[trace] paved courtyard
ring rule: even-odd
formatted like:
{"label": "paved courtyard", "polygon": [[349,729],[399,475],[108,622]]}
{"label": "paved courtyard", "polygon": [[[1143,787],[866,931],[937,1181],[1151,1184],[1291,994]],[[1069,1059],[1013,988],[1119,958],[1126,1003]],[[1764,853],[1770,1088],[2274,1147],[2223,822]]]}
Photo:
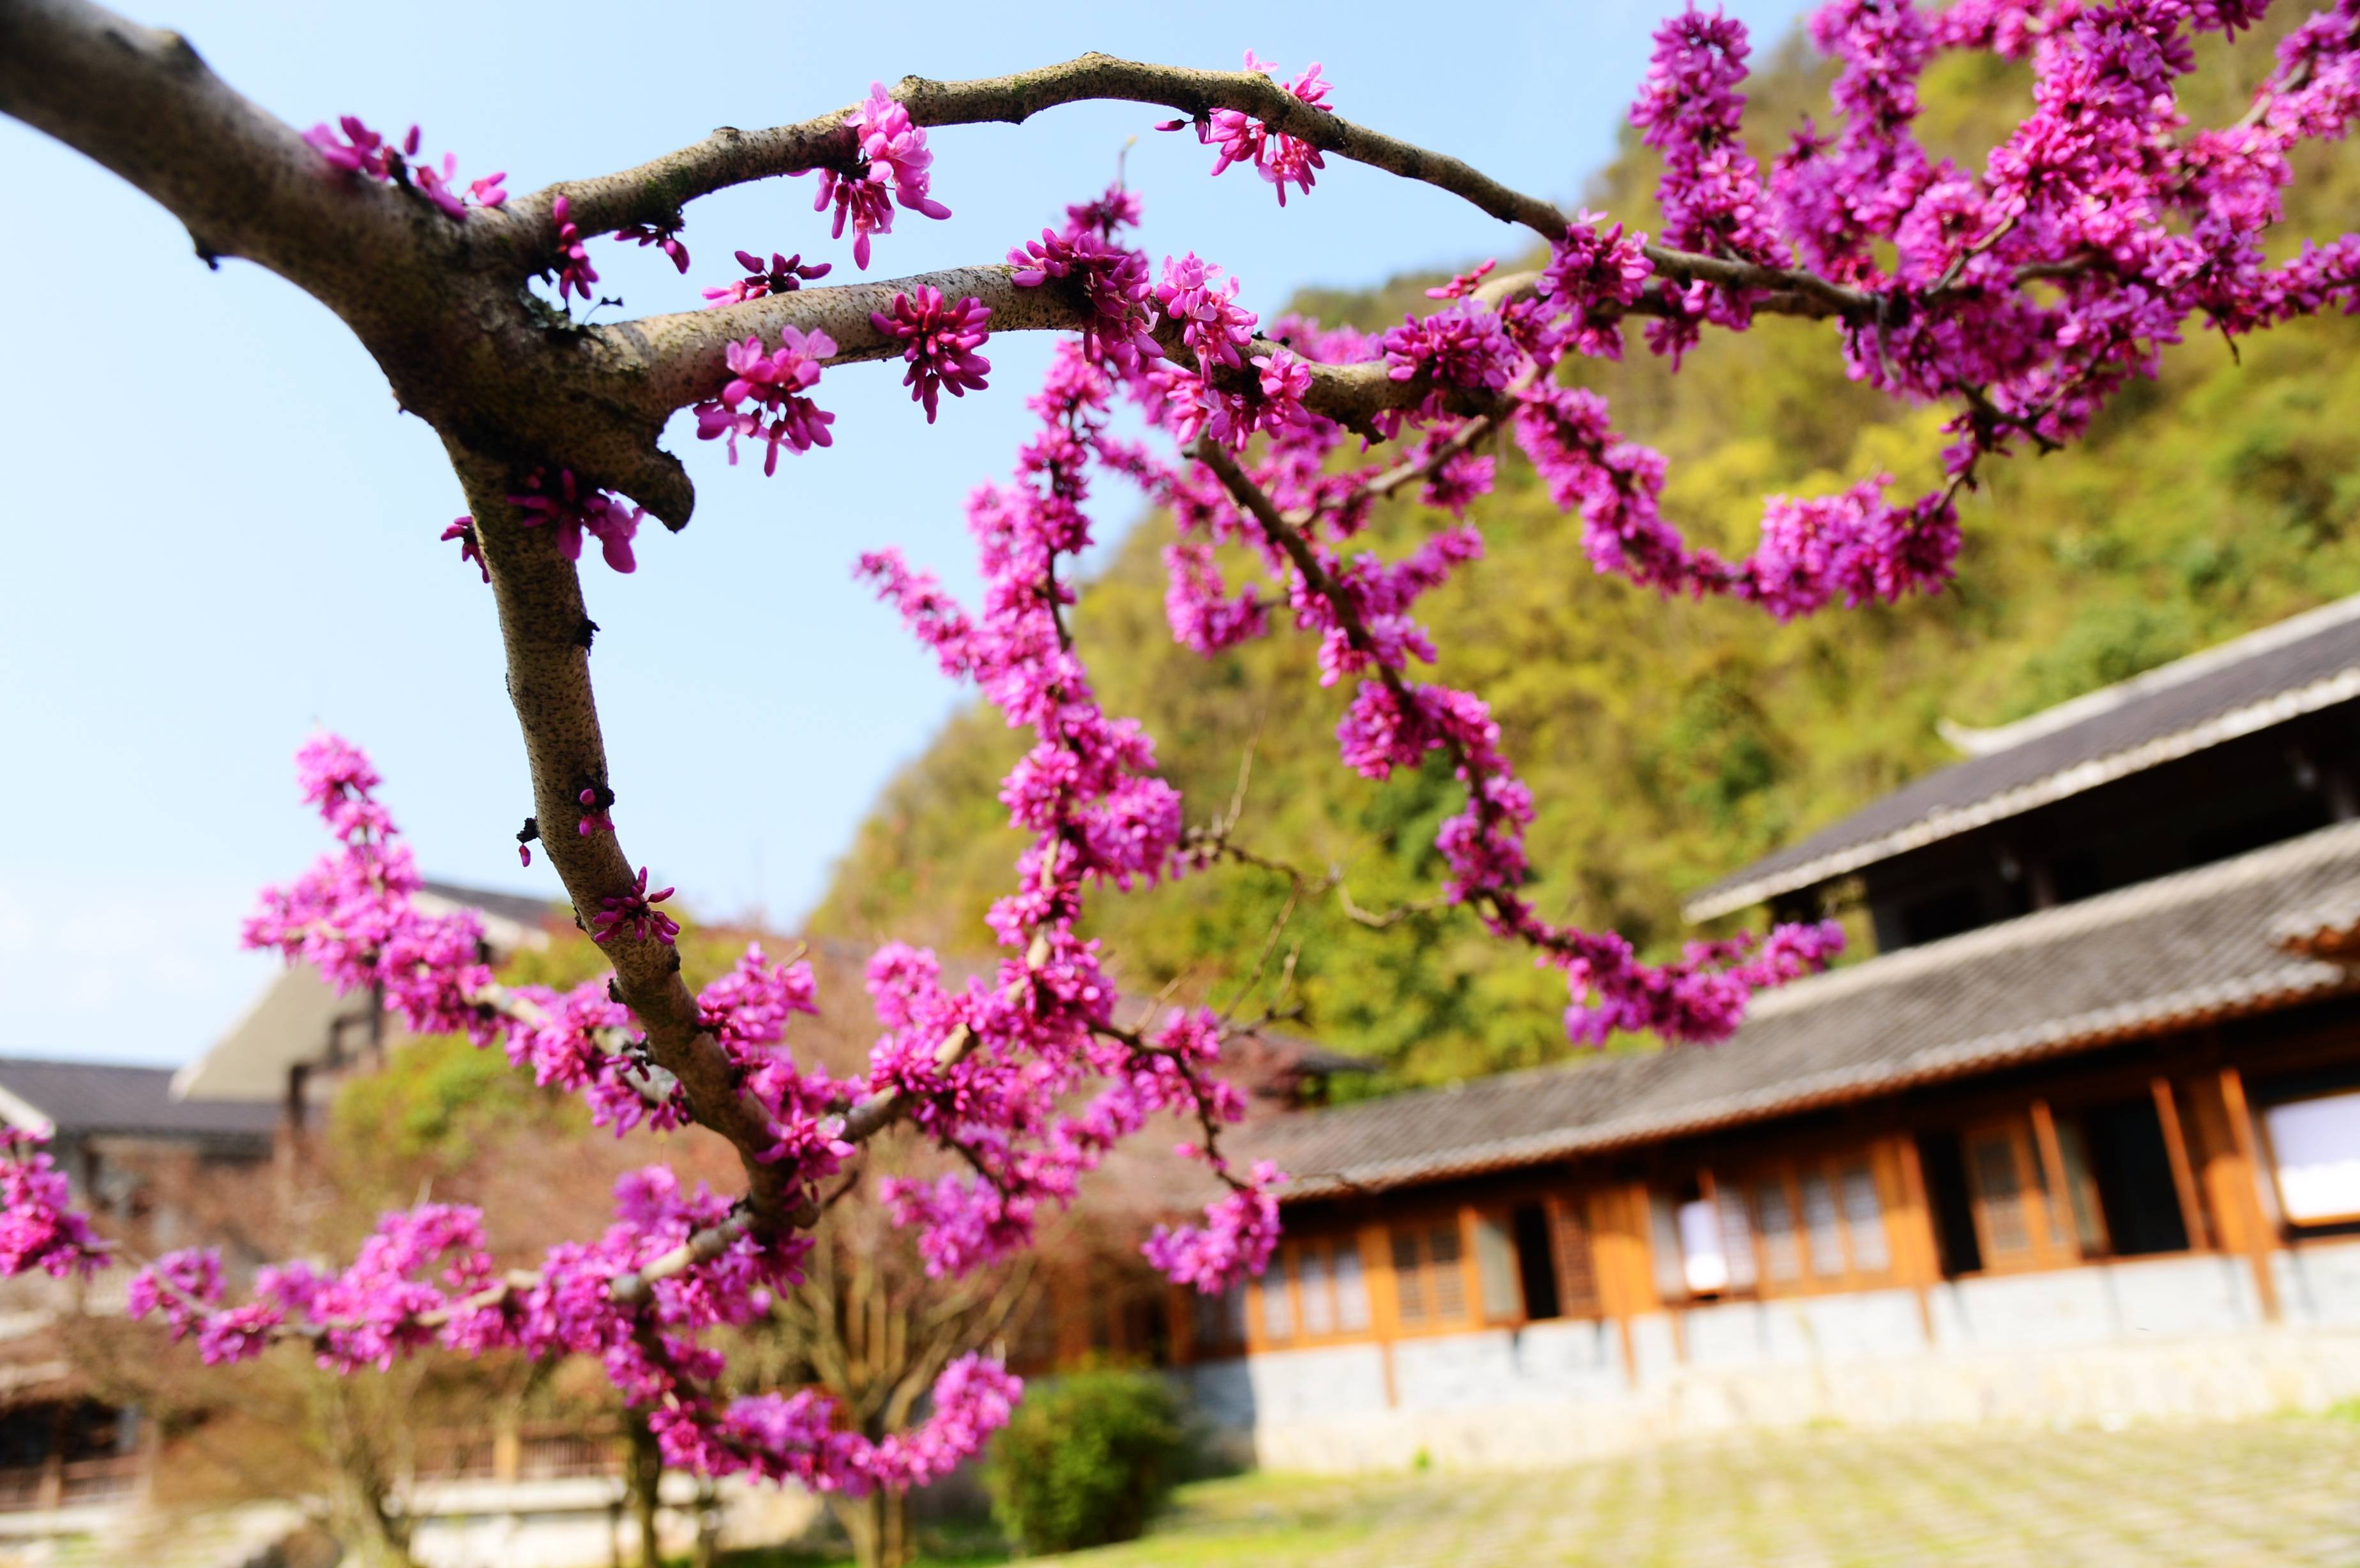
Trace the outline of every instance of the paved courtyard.
{"label": "paved courtyard", "polygon": [[1426,1473],[1351,1480],[1256,1475],[1192,1486],[1155,1534],[1141,1542],[1065,1560],[1092,1568],[1177,1568],[1230,1563],[1265,1568],[1402,1568],[1471,1564],[1813,1568],[1851,1564],[2203,1565],[2360,1564],[2360,1421],[2290,1417],[2235,1425],[2137,1427],[2116,1432],[1939,1429],[1902,1433],[1807,1431],[1690,1443],[1569,1472],[1524,1475]]}

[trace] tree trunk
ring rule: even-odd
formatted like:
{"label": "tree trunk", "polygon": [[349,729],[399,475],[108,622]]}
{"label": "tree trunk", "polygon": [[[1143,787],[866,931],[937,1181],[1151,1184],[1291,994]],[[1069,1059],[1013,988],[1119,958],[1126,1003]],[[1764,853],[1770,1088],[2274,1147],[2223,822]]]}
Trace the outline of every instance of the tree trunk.
{"label": "tree trunk", "polygon": [[627,1419],[628,1451],[626,1464],[626,1483],[630,1508],[637,1525],[640,1568],[659,1568],[661,1559],[658,1525],[659,1495],[662,1471],[661,1454],[658,1443],[643,1414],[634,1411]]}
{"label": "tree trunk", "polygon": [[858,1568],[907,1568],[914,1560],[914,1538],[910,1500],[906,1491],[879,1489],[858,1498],[829,1494],[829,1506],[849,1539]]}
{"label": "tree trunk", "polygon": [[701,1480],[696,1501],[696,1530],[693,1558],[694,1568],[716,1568],[718,1562],[719,1507],[716,1484],[708,1477]]}

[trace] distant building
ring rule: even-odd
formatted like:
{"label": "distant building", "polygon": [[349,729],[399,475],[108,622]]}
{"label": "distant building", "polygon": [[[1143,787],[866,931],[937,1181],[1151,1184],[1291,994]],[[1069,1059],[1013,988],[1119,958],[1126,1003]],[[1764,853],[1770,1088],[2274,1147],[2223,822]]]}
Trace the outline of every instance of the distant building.
{"label": "distant building", "polygon": [[[274,1160],[290,1160],[342,1081],[378,1066],[410,1038],[374,997],[340,997],[307,965],[280,972],[224,1038],[187,1067],[173,1069],[0,1058],[0,1121],[49,1136],[51,1154],[73,1181],[77,1203],[118,1230],[133,1225],[157,1247],[230,1242],[219,1218],[189,1206],[210,1183],[181,1178],[245,1171],[268,1177]],[[142,1506],[161,1455],[143,1413],[97,1401],[60,1345],[60,1323],[69,1312],[120,1313],[124,1280],[119,1271],[82,1286],[35,1276],[0,1282],[0,1563],[46,1562],[76,1542],[107,1562],[246,1565],[301,1523],[291,1506],[235,1509],[193,1526],[152,1519]],[[623,1493],[619,1441],[609,1433],[492,1427],[451,1434],[421,1458],[404,1497],[416,1519],[412,1553],[430,1568],[586,1568],[617,1561]],[[732,1483],[705,1497],[688,1476],[671,1475],[663,1487],[667,1544],[686,1550],[700,1509],[719,1508],[725,1530],[760,1542],[792,1534],[817,1514],[815,1498]],[[471,909],[497,956],[546,943],[562,905],[432,883],[419,900],[428,909]]]}
{"label": "distant building", "polygon": [[[83,1207],[117,1223],[138,1221],[155,1236],[191,1242],[198,1238],[155,1172],[180,1163],[217,1167],[260,1166],[269,1160],[279,1113],[273,1104],[187,1103],[172,1097],[170,1069],[0,1058],[0,1122],[45,1135]],[[153,1438],[136,1410],[116,1410],[93,1399],[65,1355],[58,1333],[59,1316],[77,1305],[77,1287],[38,1274],[0,1284],[0,1543],[101,1532],[142,1491],[152,1458]],[[99,1297],[100,1311],[120,1299],[108,1292]]]}
{"label": "distant building", "polygon": [[1243,1151],[1285,1167],[1287,1237],[1270,1273],[1230,1301],[1168,1310],[1169,1351],[1207,1412],[1277,1467],[1357,1468],[1433,1457],[1477,1463],[1553,1463],[1669,1433],[1753,1422],[2042,1421],[2251,1412],[2360,1396],[2360,598],[2293,619],[1995,731],[1952,733],[1969,756],[1699,893],[1688,911],[1702,920],[1765,904],[1782,916],[1864,907],[1877,955],[1762,996],[1730,1042],[1591,1060],[1272,1120]]}

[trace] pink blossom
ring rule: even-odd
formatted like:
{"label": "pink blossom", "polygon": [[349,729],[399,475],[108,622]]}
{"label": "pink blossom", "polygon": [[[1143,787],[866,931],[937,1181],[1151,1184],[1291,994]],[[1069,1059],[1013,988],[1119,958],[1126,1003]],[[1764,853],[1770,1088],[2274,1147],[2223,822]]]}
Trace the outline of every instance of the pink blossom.
{"label": "pink blossom", "polygon": [[847,114],[846,122],[856,136],[856,161],[849,169],[821,168],[814,211],[836,210],[832,235],[840,239],[848,222],[855,232],[855,264],[865,270],[869,261],[871,234],[890,232],[895,203],[934,219],[948,219],[951,211],[929,196],[931,157],[923,130],[914,125],[905,106],[890,97],[880,83],[873,83],[870,96]]}
{"label": "pink blossom", "polygon": [[680,928],[677,922],[652,906],[670,898],[675,889],[668,886],[650,894],[648,890],[648,870],[643,866],[639,869],[632,893],[603,897],[600,910],[591,917],[591,933],[595,941],[606,942],[620,934],[640,942],[654,942],[671,945]]}
{"label": "pink blossom", "polygon": [[702,290],[710,309],[798,290],[803,282],[820,278],[832,271],[832,263],[803,264],[799,253],[789,257],[774,252],[766,265],[759,256],[741,249],[734,255],[747,274],[737,282]]}
{"label": "pink blossom", "polygon": [[[1316,181],[1316,171],[1326,167],[1319,149],[1305,139],[1279,131],[1237,110],[1217,109],[1194,122],[1200,143],[1219,148],[1213,173],[1216,178],[1234,164],[1249,164],[1273,187],[1282,208],[1285,203],[1287,184],[1292,183],[1306,194]],[[1284,91],[1323,114],[1334,112],[1325,101],[1331,85],[1321,78],[1321,66],[1315,61]],[[1245,50],[1245,71],[1267,74],[1275,67]],[[1193,123],[1185,119],[1161,124],[1159,130],[1178,130]]]}
{"label": "pink blossom", "polygon": [[677,272],[684,275],[690,267],[690,256],[679,236],[680,223],[662,224],[643,223],[628,225],[616,232],[616,238],[633,241],[642,247],[654,246],[673,262]]}
{"label": "pink blossom", "polygon": [[13,1278],[37,1268],[58,1279],[90,1275],[104,1264],[106,1248],[91,1229],[86,1218],[72,1209],[71,1182],[41,1149],[47,1138],[17,1128],[0,1127],[0,1278]]}
{"label": "pink blossom", "polygon": [[975,352],[987,339],[989,310],[971,296],[952,306],[938,289],[922,284],[913,295],[896,292],[890,313],[871,312],[870,320],[879,332],[904,342],[903,357],[909,365],[903,384],[911,387],[912,400],[923,402],[929,424],[935,419],[939,391],[945,387],[956,397],[968,389],[984,390],[990,362]]}
{"label": "pink blossom", "polygon": [[585,533],[599,539],[603,558],[610,569],[626,574],[636,569],[632,543],[644,511],[627,505],[620,498],[577,477],[571,469],[560,469],[553,476],[540,467],[526,475],[522,491],[507,498],[520,510],[525,527],[552,526],[559,550],[568,561],[579,560]]}
{"label": "pink blossom", "polygon": [[731,463],[737,463],[738,436],[759,438],[765,444],[764,474],[774,474],[781,447],[799,453],[832,444],[833,414],[820,408],[806,393],[819,382],[825,362],[838,352],[835,342],[825,332],[781,326],[778,349],[766,352],[757,336],[729,344],[724,356],[732,377],[715,397],[694,405],[700,439],[727,438]]}

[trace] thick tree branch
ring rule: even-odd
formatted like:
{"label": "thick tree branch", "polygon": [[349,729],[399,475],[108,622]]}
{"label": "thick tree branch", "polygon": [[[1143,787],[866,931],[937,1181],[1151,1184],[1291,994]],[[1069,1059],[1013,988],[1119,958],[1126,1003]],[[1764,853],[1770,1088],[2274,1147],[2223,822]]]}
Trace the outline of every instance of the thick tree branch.
{"label": "thick tree branch", "polygon": [[[554,255],[553,199],[564,193],[584,234],[677,219],[683,202],[730,185],[849,158],[855,153],[842,110],[767,132],[726,131],[629,171],[559,185],[456,222],[411,190],[336,173],[294,130],[228,88],[178,35],[138,27],[83,0],[7,0],[0,5],[0,108],[86,153],[144,191],[185,223],[205,257],[242,256],[278,273],[337,312],[377,361],[401,406],[468,451],[513,469],[561,465],[629,496],[675,528],[687,521],[694,494],[677,460],[657,445],[668,416],[719,388],[727,343],[793,324],[828,331],[846,362],[887,357],[895,350],[868,321],[897,290],[925,282],[990,306],[994,332],[1076,329],[1084,305],[1069,289],[1017,289],[1005,267],[969,267],[908,279],[803,291],[731,307],[585,329],[533,299],[524,286]],[[1564,217],[1552,204],[1503,186],[1464,163],[1309,107],[1261,73],[1193,71],[1092,56],[1011,76],[960,83],[906,79],[895,92],[922,125],[1021,120],[1053,105],[1098,98],[1161,104],[1193,116],[1235,108],[1336,155],[1430,184],[1550,240],[1562,236]],[[1864,319],[1873,300],[1806,274],[1649,248],[1663,276],[1768,290],[1757,310]],[[1318,371],[1310,406],[1351,426],[1425,397],[1422,384],[1386,382],[1381,370],[1340,365]],[[1643,314],[1665,310],[1659,292],[1633,308]]]}
{"label": "thick tree branch", "polygon": [[[537,820],[551,826],[542,840],[585,929],[607,898],[623,899],[634,891],[634,871],[614,833],[574,833],[562,828],[580,815],[579,791],[607,785],[609,774],[581,631],[586,618],[575,566],[523,525],[519,509],[508,501],[505,467],[453,443],[448,447],[471,506],[492,581],[506,655],[508,688],[526,745]],[[645,1029],[650,1058],[680,1083],[693,1117],[736,1146],[748,1179],[747,1208],[752,1230],[765,1237],[784,1226],[804,1195],[789,1190],[781,1166],[756,1158],[772,1143],[765,1113],[741,1094],[734,1066],[718,1042],[701,1025],[696,999],[682,978],[676,947],[617,930],[599,944],[614,969],[617,993]]]}
{"label": "thick tree branch", "polygon": [[[1547,240],[1562,238],[1566,219],[1553,203],[1516,191],[1460,161],[1315,109],[1261,72],[1205,71],[1143,63],[1092,52],[1065,62],[995,78],[948,82],[907,76],[890,92],[921,127],[989,123],[1019,124],[1047,108],[1087,101],[1120,101],[1164,106],[1198,119],[1222,108],[1242,112],[1326,151],[1447,191],[1502,222],[1522,223]],[[731,186],[848,159],[857,150],[843,120],[850,106],[796,124],[755,133],[725,127],[697,144],[618,174],[552,186],[514,204],[520,215],[537,219],[563,193],[585,233],[676,217],[685,201]]]}

